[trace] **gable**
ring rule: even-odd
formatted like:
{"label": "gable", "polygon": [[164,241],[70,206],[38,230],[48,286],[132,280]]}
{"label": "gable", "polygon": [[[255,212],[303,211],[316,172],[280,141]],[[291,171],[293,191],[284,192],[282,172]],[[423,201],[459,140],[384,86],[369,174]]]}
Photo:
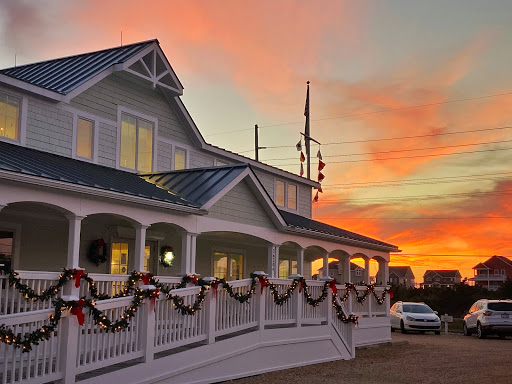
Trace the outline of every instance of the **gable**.
{"label": "gable", "polygon": [[191,133],[185,127],[177,114],[159,88],[148,87],[143,81],[128,73],[119,72],[110,75],[98,82],[75,97],[70,102],[71,106],[111,121],[117,126],[118,105],[142,114],[151,116],[158,119],[158,136],[164,139],[175,141],[188,145],[193,145],[190,137]]}
{"label": "gable", "polygon": [[262,227],[275,229],[273,222],[267,213],[265,208],[244,179],[226,193],[209,208],[208,216],[212,218]]}

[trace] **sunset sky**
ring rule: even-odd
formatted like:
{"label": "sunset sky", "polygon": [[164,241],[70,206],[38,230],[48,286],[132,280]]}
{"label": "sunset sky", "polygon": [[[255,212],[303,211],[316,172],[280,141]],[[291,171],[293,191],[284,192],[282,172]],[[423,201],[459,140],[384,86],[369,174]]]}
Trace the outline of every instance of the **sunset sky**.
{"label": "sunset sky", "polygon": [[512,58],[512,1],[433,0],[282,1],[130,1],[0,1],[0,68],[22,64],[117,46],[122,32],[124,44],[157,38],[185,88],[183,100],[207,142],[253,158],[254,124],[260,125],[260,144],[269,148],[260,152],[261,161],[298,174],[300,164],[295,145],[303,128],[306,81],[311,81],[311,135],[322,143],[321,150],[325,162],[323,191],[313,210],[313,218],[398,245],[404,256],[392,256],[392,265],[411,265],[419,282],[426,269],[459,269],[463,276],[473,277],[472,266],[495,254],[512,257],[511,229],[512,215]]}

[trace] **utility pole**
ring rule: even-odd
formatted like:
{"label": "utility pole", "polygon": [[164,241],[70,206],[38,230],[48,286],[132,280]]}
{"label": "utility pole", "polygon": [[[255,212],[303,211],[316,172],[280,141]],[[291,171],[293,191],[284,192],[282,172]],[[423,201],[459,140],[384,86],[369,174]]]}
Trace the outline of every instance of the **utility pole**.
{"label": "utility pole", "polygon": [[259,161],[259,150],[262,149],[266,149],[266,147],[261,147],[259,146],[258,131],[258,126],[259,125],[255,124],[255,160],[258,161]]}

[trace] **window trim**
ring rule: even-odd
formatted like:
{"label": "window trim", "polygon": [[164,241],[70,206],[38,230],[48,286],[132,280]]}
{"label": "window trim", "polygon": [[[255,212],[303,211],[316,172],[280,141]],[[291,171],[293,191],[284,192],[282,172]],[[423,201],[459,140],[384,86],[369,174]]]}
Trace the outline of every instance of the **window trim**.
{"label": "window trim", "polygon": [[178,144],[172,144],[172,151],[171,166],[171,170],[176,170],[175,167],[175,159],[176,149],[184,150],[185,154],[185,164],[184,169],[188,169],[189,165],[190,151],[186,148]]}
{"label": "window trim", "polygon": [[[153,116],[145,114],[127,107],[118,104],[117,113],[117,132],[116,155],[116,169],[120,169],[126,171],[135,173],[139,173],[140,171],[136,169],[127,168],[120,165],[121,137],[122,115],[124,113],[132,116],[139,119],[145,120],[153,124],[153,133],[152,137],[153,141],[152,154],[152,161],[151,172],[155,172],[157,169],[157,152],[158,130],[158,119]],[[174,151],[173,153],[173,159],[174,157]]]}
{"label": "window trim", "polygon": [[0,140],[10,143],[25,146],[26,142],[27,113],[28,107],[28,98],[24,95],[20,93],[11,91],[11,90],[7,91],[4,89],[0,89],[0,94],[2,94],[16,98],[20,100],[19,107],[18,135],[18,139],[13,139],[2,136],[0,136]]}
{"label": "window trim", "polygon": [[[81,111],[77,111],[73,113],[73,126],[72,149],[72,158],[87,162],[96,163],[98,162],[98,154],[99,132],[99,121],[96,115]],[[88,158],[77,155],[78,124],[78,119],[81,119],[93,122],[92,143],[92,158]]]}
{"label": "window trim", "polygon": [[[279,178],[274,178],[274,183],[273,200],[277,207],[284,210],[296,213],[299,211],[299,192],[300,188],[298,183],[290,182],[287,180]],[[288,191],[289,185],[294,185],[296,188],[296,208],[294,209],[288,207]],[[277,195],[277,182],[284,182],[284,206],[278,205],[276,201]]]}

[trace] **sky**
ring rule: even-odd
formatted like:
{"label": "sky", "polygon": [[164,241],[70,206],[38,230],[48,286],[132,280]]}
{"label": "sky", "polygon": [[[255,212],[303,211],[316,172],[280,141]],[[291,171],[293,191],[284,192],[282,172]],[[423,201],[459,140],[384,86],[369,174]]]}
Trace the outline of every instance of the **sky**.
{"label": "sky", "polygon": [[[295,148],[303,130],[306,81],[310,81],[311,135],[323,145],[311,147],[313,155],[320,149],[326,164],[319,202],[313,205],[313,218],[399,246],[402,255],[392,255],[390,265],[411,265],[418,282],[426,269],[459,269],[463,277],[474,276],[471,267],[493,255],[512,256],[511,230],[512,210],[512,77],[510,73],[512,37],[512,1],[434,0],[316,1],[296,0],[226,1],[146,1],[125,0],[70,2],[54,0],[0,0],[0,68],[118,46],[125,44],[156,38],[185,88],[183,100],[207,142],[250,157],[254,157],[254,125],[258,123],[260,145],[268,148],[260,151],[260,161],[298,174],[300,168],[299,155]],[[316,160],[314,156],[312,175],[316,178]]]}

